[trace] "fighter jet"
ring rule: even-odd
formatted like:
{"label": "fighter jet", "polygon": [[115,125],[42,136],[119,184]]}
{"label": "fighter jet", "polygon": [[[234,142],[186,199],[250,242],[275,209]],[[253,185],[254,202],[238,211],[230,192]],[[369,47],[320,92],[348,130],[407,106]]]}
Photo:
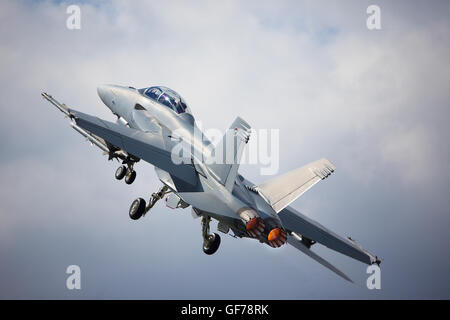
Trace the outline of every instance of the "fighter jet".
{"label": "fighter jet", "polygon": [[[329,160],[321,159],[256,185],[237,172],[244,149],[250,138],[251,126],[238,116],[217,144],[213,144],[201,132],[186,101],[175,91],[163,86],[154,86],[140,89],[115,85],[102,85],[97,88],[98,96],[117,118],[116,122],[107,121],[70,108],[62,104],[46,93],[41,95],[68,117],[73,128],[90,142],[102,150],[109,160],[116,159],[122,162],[115,173],[115,178],[131,185],[136,177],[135,164],[141,160],[153,165],[161,184],[160,189],[151,195],[148,204],[142,197],[133,201],[129,210],[130,219],[137,220],[145,216],[158,201],[165,198],[166,205],[174,209],[191,207],[193,218],[201,218],[204,254],[211,255],[218,250],[221,240],[219,234],[210,232],[210,221],[215,218],[218,222],[217,231],[239,238],[251,238],[276,249],[288,243],[348,281],[352,280],[310,248],[319,244],[366,264],[380,263],[380,259],[366,251],[352,239],[339,236],[293,208],[288,206],[319,181],[326,179],[335,171],[335,167]],[[218,161],[220,153],[227,161]]]}

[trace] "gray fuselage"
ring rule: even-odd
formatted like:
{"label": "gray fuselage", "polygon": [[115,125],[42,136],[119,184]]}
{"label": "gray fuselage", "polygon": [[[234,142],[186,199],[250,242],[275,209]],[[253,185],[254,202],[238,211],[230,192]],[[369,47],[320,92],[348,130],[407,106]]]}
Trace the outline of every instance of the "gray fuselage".
{"label": "gray fuselage", "polygon": [[244,221],[237,213],[247,210],[253,210],[266,222],[264,232],[258,237],[263,243],[267,237],[268,232],[275,227],[282,227],[281,222],[272,208],[257,192],[251,190],[252,183],[239,175],[231,192],[226,189],[214,176],[203,162],[210,154],[212,144],[196,125],[195,120],[189,109],[182,113],[178,113],[165,105],[143,94],[144,89],[138,90],[134,88],[114,85],[103,85],[98,87],[98,95],[104,103],[118,118],[119,122],[132,128],[153,134],[161,134],[167,143],[174,146],[182,140],[189,143],[192,149],[190,156],[198,172],[198,181],[195,186],[189,185],[172,176],[159,168],[155,167],[156,172],[160,180],[177,194],[182,200],[196,209],[197,214],[206,214],[218,220],[232,229],[237,236],[247,236]]}

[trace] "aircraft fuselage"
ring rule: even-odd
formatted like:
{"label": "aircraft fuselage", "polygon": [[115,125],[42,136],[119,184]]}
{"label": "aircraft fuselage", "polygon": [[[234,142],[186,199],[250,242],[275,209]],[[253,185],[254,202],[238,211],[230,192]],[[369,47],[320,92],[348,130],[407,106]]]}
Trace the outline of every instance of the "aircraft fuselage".
{"label": "aircraft fuselage", "polygon": [[[143,89],[138,90],[132,87],[126,87],[114,85],[102,85],[97,88],[99,97],[112,112],[131,127],[145,132],[166,134],[174,145],[181,140],[188,142],[192,148],[192,160],[200,173],[198,177],[198,182],[196,186],[188,186],[157,167],[155,169],[161,181],[174,190],[183,201],[195,208],[197,213],[205,213],[231,228],[239,236],[246,236],[258,238],[262,242],[266,242],[276,247],[284,244],[286,236],[282,234],[274,241],[267,240],[271,230],[278,229],[285,234],[281,222],[274,211],[260,196],[257,192],[252,192],[248,187],[253,185],[239,174],[231,193],[214,177],[203,160],[211,154],[211,143],[196,125],[194,117],[188,108],[185,112],[179,113],[163,104],[145,95]],[[254,227],[254,232],[248,229]],[[248,224],[251,219],[253,224]]]}

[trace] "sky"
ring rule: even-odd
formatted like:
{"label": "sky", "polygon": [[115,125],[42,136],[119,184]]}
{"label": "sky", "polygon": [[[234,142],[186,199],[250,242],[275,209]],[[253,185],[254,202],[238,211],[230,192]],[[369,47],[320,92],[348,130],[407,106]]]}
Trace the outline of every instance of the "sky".
{"label": "sky", "polygon": [[[450,233],[449,191],[450,169],[449,130],[450,74],[449,2],[443,1],[182,1],[6,1],[0,3],[0,135],[0,176],[0,299],[413,299],[450,299]],[[110,161],[73,130],[64,116],[39,96],[44,90],[72,108],[113,121],[114,117],[97,96],[96,86],[106,83],[144,87],[162,84],[180,92],[203,127],[226,129],[239,114],[255,129],[279,129],[279,175],[324,156],[337,166],[337,172],[295,201],[291,206],[342,236],[350,236],[381,259],[381,290],[366,289],[366,265],[318,246],[312,247],[355,281],[350,284],[288,245],[275,250],[250,239],[235,239],[223,233],[220,250],[210,257],[203,254],[200,220],[192,218],[190,209],[170,210],[161,201],[142,219],[134,222],[128,218],[128,207],[136,197],[148,197],[161,186],[151,165],[140,161],[135,167],[138,179],[130,186],[113,178],[118,163]],[[66,267],[75,264],[81,267],[81,290],[66,289]],[[66,8],[73,3],[81,7],[81,30],[68,30]],[[381,30],[368,30],[366,8],[375,3],[381,10]],[[240,173],[258,185],[272,176],[261,176],[258,165],[242,165]]]}

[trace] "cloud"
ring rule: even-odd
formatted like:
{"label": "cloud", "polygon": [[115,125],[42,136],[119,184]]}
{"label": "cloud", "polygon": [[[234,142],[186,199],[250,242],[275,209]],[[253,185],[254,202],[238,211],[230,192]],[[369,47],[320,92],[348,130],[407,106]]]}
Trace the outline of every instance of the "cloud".
{"label": "cloud", "polygon": [[[137,182],[130,188],[112,181],[116,163],[108,163],[71,130],[60,114],[39,97],[43,90],[76,109],[111,120],[112,116],[97,97],[96,86],[105,82],[142,87],[157,84],[169,86],[185,97],[197,119],[206,127],[225,129],[239,114],[255,128],[280,129],[280,173],[322,157],[327,157],[338,166],[337,174],[295,203],[325,225],[339,232],[353,232],[372,248],[384,251],[386,260],[396,258],[390,240],[396,239],[398,228],[406,235],[421,225],[433,230],[433,224],[444,225],[448,220],[443,212],[442,190],[447,190],[449,175],[449,130],[447,124],[450,80],[448,2],[379,2],[382,12],[382,31],[368,31],[365,22],[368,2],[356,1],[343,3],[287,1],[275,4],[269,1],[183,2],[116,1],[81,4],[82,30],[67,30],[66,23],[68,2],[44,1],[40,2],[4,1],[0,13],[0,89],[2,100],[0,107],[1,158],[0,219],[1,252],[12,258],[15,250],[20,257],[2,268],[17,287],[16,296],[27,296],[27,287],[13,271],[26,255],[52,246],[50,240],[62,241],[52,252],[45,251],[50,265],[64,265],[66,256],[97,262],[91,273],[104,280],[95,283],[106,291],[84,293],[88,297],[116,296],[101,271],[115,253],[110,248],[97,256],[94,249],[105,250],[107,238],[119,254],[151,265],[157,275],[165,275],[162,269],[174,271],[182,256],[186,269],[175,280],[186,282],[187,288],[193,284],[180,276],[198,276],[198,260],[222,268],[231,259],[240,259],[244,267],[260,266],[259,276],[277,266],[264,260],[266,251],[250,242],[225,241],[226,250],[213,262],[204,259],[200,250],[185,253],[200,244],[198,220],[190,220],[188,209],[181,216],[167,216],[166,209],[158,208],[145,225],[132,224],[127,219],[128,204],[134,197],[151,194],[159,185],[151,166],[139,163]],[[307,297],[308,293],[318,295],[307,276],[326,277],[326,272],[305,269],[304,274],[287,266],[290,273],[308,282],[302,293],[279,274],[268,280],[270,284],[284,283],[288,288],[285,298]],[[372,297],[366,293],[346,288],[343,294],[337,289],[324,297]],[[241,171],[256,183],[264,180],[255,166],[244,166]],[[120,267],[138,274],[130,280],[136,286],[143,274],[130,263],[123,262]],[[179,236],[167,241],[171,252],[149,244],[167,237],[167,233]],[[181,290],[174,281],[166,292],[153,292],[151,297],[172,297],[172,291]],[[387,219],[393,219],[396,225],[380,240],[378,234]],[[46,297],[67,296],[52,284],[47,286]],[[419,208],[423,203],[433,203],[431,218],[427,220]],[[131,284],[125,290],[128,296],[149,296],[143,287],[134,295]],[[392,289],[398,297],[406,296],[408,290],[400,287]],[[437,261],[437,256],[428,256],[425,248],[414,242],[421,254]],[[29,290],[28,295],[40,297],[38,289]],[[230,296],[233,289],[228,287],[220,296]],[[448,288],[441,288],[440,296],[448,297]],[[450,244],[449,237],[441,236],[440,243]],[[404,217],[413,218],[411,224],[404,225]],[[242,297],[251,296],[251,290],[243,290]],[[411,207],[395,199],[412,201]],[[156,259],[140,256],[146,251]],[[330,284],[319,282],[325,292]],[[406,198],[412,194],[422,194],[414,199]],[[120,270],[112,268],[111,274],[118,275]],[[65,247],[73,247],[73,253],[67,253]],[[149,279],[152,285],[158,285],[158,280]],[[188,239],[182,245],[176,238]],[[245,283],[251,284],[248,279],[237,277]],[[329,281],[338,288],[342,283]],[[230,267],[233,274],[239,271]]]}

